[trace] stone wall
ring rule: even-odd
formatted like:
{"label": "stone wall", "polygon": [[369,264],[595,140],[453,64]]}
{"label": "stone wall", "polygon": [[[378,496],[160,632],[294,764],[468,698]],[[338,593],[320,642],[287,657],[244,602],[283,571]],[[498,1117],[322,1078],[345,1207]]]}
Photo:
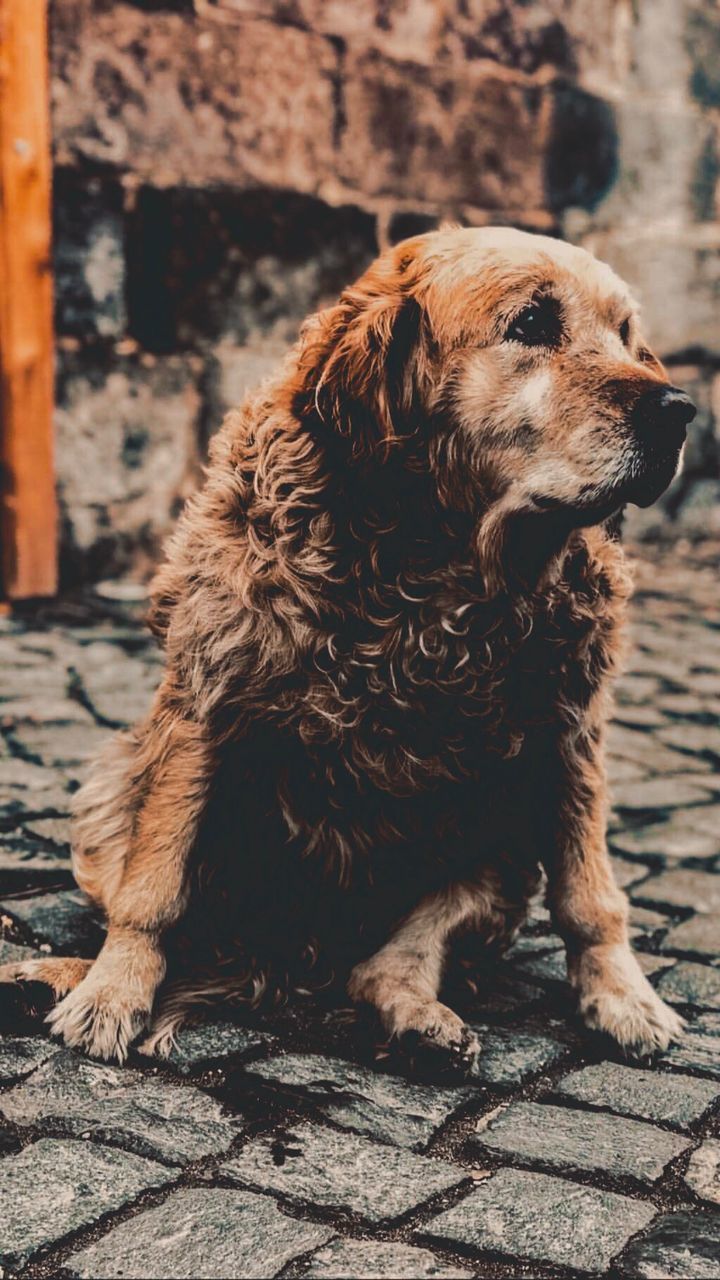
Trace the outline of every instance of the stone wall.
{"label": "stone wall", "polygon": [[697,530],[718,519],[718,447],[714,426],[720,323],[715,319],[720,277],[715,199],[718,165],[717,124],[720,101],[720,15],[711,0],[196,0],[51,0],[51,32],[55,183],[55,250],[58,351],[58,468],[63,527],[63,573],[65,582],[125,571],[144,573],[183,498],[198,477],[207,436],[246,387],[269,368],[309,310],[331,299],[385,244],[450,217],[477,224],[501,221],[568,236],[605,255],[640,289],[655,342],[700,398],[702,420],[685,477],[643,527]]}

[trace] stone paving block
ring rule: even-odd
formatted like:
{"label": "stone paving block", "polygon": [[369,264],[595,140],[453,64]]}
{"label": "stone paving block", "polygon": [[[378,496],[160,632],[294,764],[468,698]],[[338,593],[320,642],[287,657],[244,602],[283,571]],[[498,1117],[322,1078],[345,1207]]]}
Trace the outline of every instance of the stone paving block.
{"label": "stone paving block", "polygon": [[193,1188],[174,1192],[164,1203],[116,1226],[102,1238],[69,1257],[64,1265],[72,1275],[93,1280],[146,1280],[150,1275],[158,1280],[195,1280],[199,1277],[243,1276],[250,1280],[265,1280],[279,1271],[296,1256],[324,1244],[332,1234],[331,1229],[285,1216],[272,1199],[243,1191]]}
{"label": "stone paving block", "polygon": [[220,1104],[201,1090],[174,1084],[130,1070],[95,1063],[69,1050],[63,1050],[39,1069],[26,1081],[0,1096],[0,1114],[20,1125],[42,1125],[53,1130],[118,1142],[141,1155],[183,1165],[206,1155],[225,1153],[242,1127],[242,1121],[236,1116],[224,1116]]}
{"label": "stone paving block", "polygon": [[566,1052],[565,1044],[550,1033],[489,1028],[483,1024],[472,1023],[472,1028],[479,1036],[481,1043],[481,1051],[475,1078],[481,1082],[492,1086],[509,1087],[519,1084],[529,1076],[553,1066]]}
{"label": "stone paving block", "polygon": [[[654,822],[640,827],[615,831],[610,837],[610,843],[613,848],[630,854],[660,856],[670,859],[696,858],[701,859],[714,858],[720,854],[720,820],[713,830],[705,830],[705,808],[675,811],[668,822],[660,823]],[[708,810],[714,810],[716,806],[708,806]]]}
{"label": "stone paving block", "polygon": [[672,777],[654,777],[647,780],[618,784],[613,788],[612,801],[615,808],[622,810],[663,810],[703,804],[708,802],[712,792],[690,782],[677,780]]}
{"label": "stone paving block", "polygon": [[656,902],[694,910],[702,914],[720,912],[720,877],[704,871],[685,868],[674,868],[649,879],[630,894],[639,900]]}
{"label": "stone paving block", "polygon": [[521,973],[545,982],[567,982],[567,970],[566,957],[564,947],[553,952],[540,956],[534,957],[522,962]]}
{"label": "stone paving block", "polygon": [[60,1052],[60,1045],[41,1037],[4,1037],[0,1038],[0,1082],[4,1083],[8,1081],[26,1076]]}
{"label": "stone paving block", "polygon": [[563,947],[560,938],[554,934],[534,934],[521,931],[511,946],[505,954],[504,963],[520,961],[539,954],[558,950]]}
{"label": "stone paving block", "polygon": [[[715,802],[720,796],[720,777],[715,768],[711,765],[711,772],[707,772],[701,777],[696,777],[694,772],[688,770],[695,770],[700,758],[685,756],[683,760],[684,764],[684,772],[675,776],[672,781],[679,783],[686,782],[694,786],[699,784],[710,792]],[[697,811],[703,813],[705,805]],[[707,808],[716,808],[716,805],[708,805]]]}
{"label": "stone paving block", "polygon": [[42,957],[42,952],[28,947],[17,945],[6,940],[0,938],[0,964],[13,963],[21,963],[30,959]]}
{"label": "stone paving block", "polygon": [[347,1239],[335,1239],[318,1251],[302,1271],[302,1276],[311,1280],[466,1280],[473,1276],[473,1271],[443,1262],[427,1249],[411,1246],[398,1242],[384,1242]]}
{"label": "stone paving block", "polygon": [[[647,908],[640,907],[631,902],[628,916],[631,937],[653,934],[667,927],[670,922],[668,916]],[[640,888],[637,895],[641,894]]]}
{"label": "stone paving block", "polygon": [[[50,769],[38,763],[34,763],[20,758],[13,757],[3,759],[1,780],[0,803],[5,803],[13,799],[17,790],[39,793],[58,786],[62,787],[66,780],[60,771]],[[33,803],[40,804],[43,798],[34,793],[32,799]]]}
{"label": "stone paving block", "polygon": [[698,1071],[720,1081],[720,1016],[711,1013],[702,1016],[688,1026],[680,1040],[669,1048],[659,1061],[667,1064],[692,1071]]}
{"label": "stone paving block", "polygon": [[630,783],[637,780],[645,779],[650,776],[648,771],[640,765],[626,759],[609,755],[607,761],[607,772],[609,784],[612,790],[617,784]]}
{"label": "stone paving block", "polygon": [[28,817],[39,815],[69,814],[71,802],[71,792],[67,789],[68,778],[52,774],[47,780],[49,785],[42,789],[27,789],[22,787],[6,786],[5,766],[7,762],[3,761],[3,765],[0,771],[0,816],[7,818],[11,817],[21,821]]}
{"label": "stone paving block", "polygon": [[477,1094],[476,1088],[442,1088],[412,1084],[401,1078],[352,1064],[341,1059],[302,1054],[290,1054],[273,1058],[251,1066],[248,1070],[265,1080],[310,1098],[316,1108],[339,1127],[352,1129],[391,1144],[411,1150],[421,1150],[444,1121],[461,1105]]}
{"label": "stone paving block", "polygon": [[468,1176],[465,1170],[440,1161],[418,1156],[401,1149],[378,1144],[367,1139],[302,1122],[278,1136],[261,1136],[250,1141],[238,1155],[220,1165],[221,1174],[243,1184],[278,1193],[306,1203],[349,1211],[376,1222],[396,1219],[440,1192],[461,1184]]}
{"label": "stone paving block", "polygon": [[71,766],[81,764],[97,753],[107,740],[109,735],[108,730],[91,723],[90,724],[52,725],[22,725],[17,728],[14,735],[25,751],[38,758],[42,763],[52,766]]}
{"label": "stone paving block", "polygon": [[647,976],[672,966],[675,962],[673,958],[669,957],[657,956],[646,952],[636,951],[635,955],[642,972]]}
{"label": "stone paving block", "polygon": [[120,725],[128,724],[146,715],[149,709],[152,693],[160,678],[160,668],[139,662],[137,658],[125,653],[117,644],[99,641],[87,646],[83,654],[82,667],[82,681],[84,691],[97,715],[110,723]]}
{"label": "stone paving block", "polygon": [[26,833],[64,849],[70,846],[72,825],[69,817],[51,817],[49,818],[36,818],[23,822],[23,829]]}
{"label": "stone paving block", "polygon": [[621,1274],[651,1280],[716,1280],[719,1273],[720,1245],[720,1212],[707,1210],[696,1213],[680,1212],[659,1217],[645,1237],[632,1243],[621,1258],[619,1269]]}
{"label": "stone paving block", "polygon": [[[653,705],[625,703],[619,700],[615,710],[615,721],[620,724],[644,729],[658,727],[665,723],[662,715]],[[635,773],[635,767],[628,762],[629,769],[634,772],[627,773],[626,778],[648,776],[646,771],[638,765]],[[615,775],[611,769],[608,774],[613,781]]]}
{"label": "stone paving block", "polygon": [[35,695],[17,698],[4,702],[0,702],[0,724],[9,727],[27,721],[48,724],[65,724],[69,723],[86,724],[94,724],[91,713],[76,700],[69,698],[54,698]]}
{"label": "stone paving block", "polygon": [[702,1200],[720,1205],[720,1139],[706,1139],[692,1155],[683,1180],[686,1186]]}
{"label": "stone paving block", "polygon": [[0,697],[3,701],[3,707],[10,707],[12,702],[21,699],[64,701],[67,694],[67,671],[62,667],[49,662],[47,658],[28,661],[29,655],[25,654],[23,663],[7,659],[0,671]]}
{"label": "stone paving block", "polygon": [[12,892],[13,885],[17,886],[16,876],[21,875],[24,888],[27,883],[36,883],[30,880],[27,873],[57,873],[59,877],[70,871],[69,851],[65,852],[58,849],[50,849],[20,836],[0,837],[0,873],[4,873],[0,882],[3,892]]}
{"label": "stone paving block", "polygon": [[585,1067],[564,1077],[555,1085],[554,1093],[565,1098],[634,1118],[662,1122],[685,1128],[699,1119],[720,1095],[720,1089],[716,1084],[687,1075],[662,1073],[605,1061]]}
{"label": "stone paving block", "polygon": [[184,1073],[207,1062],[243,1055],[260,1048],[272,1045],[275,1039],[271,1035],[227,1021],[216,1020],[212,1022],[182,1029],[178,1034],[168,1062]]}
{"label": "stone paving block", "polygon": [[585,1271],[604,1272],[632,1235],[646,1227],[656,1212],[654,1205],[549,1176],[512,1169],[503,1169],[481,1183],[469,1196],[422,1228],[422,1233],[447,1244],[458,1244],[498,1254],[505,1258],[528,1259],[538,1263],[566,1266]]}
{"label": "stone paving block", "polygon": [[515,1102],[488,1121],[480,1121],[472,1142],[480,1150],[487,1150],[521,1161],[536,1162],[565,1172],[590,1171],[627,1176],[650,1184],[659,1178],[668,1163],[689,1146],[687,1139],[633,1119],[596,1112],[586,1112],[545,1104]]}
{"label": "stone paving block", "polygon": [[720,943],[720,911],[707,915],[698,914],[671,929],[666,936],[662,944],[664,950],[690,953],[713,958],[717,956]]}
{"label": "stone paving block", "polygon": [[102,932],[94,917],[90,902],[80,890],[73,889],[54,893],[39,894],[22,898],[6,898],[2,908],[26,925],[32,933],[49,942],[62,951],[73,952],[77,950],[83,954],[92,955],[96,953],[102,940]]}
{"label": "stone paving block", "polygon": [[624,889],[631,885],[636,884],[648,876],[649,868],[641,862],[633,862],[616,855],[611,858],[614,877],[619,887]]}
{"label": "stone paving block", "polygon": [[672,1003],[692,1005],[703,1008],[720,1010],[720,970],[707,965],[681,961],[668,972],[664,973],[657,983],[657,989],[664,999]]}
{"label": "stone paving block", "polygon": [[0,1263],[8,1267],[20,1267],[40,1248],[55,1243],[68,1234],[92,1223],[105,1214],[132,1202],[143,1191],[170,1183],[177,1174],[163,1166],[132,1154],[88,1142],[43,1139],[0,1161],[0,1202],[4,1209],[0,1216]]}
{"label": "stone paving block", "polygon": [[[720,728],[714,725],[683,723],[660,730],[657,736],[663,743],[682,752],[687,752],[700,754],[707,753],[715,757],[720,756]],[[720,676],[718,682],[720,688]]]}

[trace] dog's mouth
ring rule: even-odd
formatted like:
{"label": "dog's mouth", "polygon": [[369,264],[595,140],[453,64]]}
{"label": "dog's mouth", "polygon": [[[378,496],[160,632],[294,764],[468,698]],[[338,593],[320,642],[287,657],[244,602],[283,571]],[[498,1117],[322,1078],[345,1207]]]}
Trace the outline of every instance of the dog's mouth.
{"label": "dog's mouth", "polygon": [[643,508],[649,507],[665,492],[677,473],[682,452],[682,444],[673,450],[650,454],[642,458],[640,465],[627,483],[627,496],[625,500]]}
{"label": "dog's mouth", "polygon": [[653,504],[669,486],[677,471],[682,450],[678,448],[670,452],[649,456],[634,455],[626,472],[608,485],[588,484],[573,502],[539,494],[533,494],[533,505],[538,512],[559,514],[563,512],[570,522],[579,526],[603,523],[629,503],[645,508]]}

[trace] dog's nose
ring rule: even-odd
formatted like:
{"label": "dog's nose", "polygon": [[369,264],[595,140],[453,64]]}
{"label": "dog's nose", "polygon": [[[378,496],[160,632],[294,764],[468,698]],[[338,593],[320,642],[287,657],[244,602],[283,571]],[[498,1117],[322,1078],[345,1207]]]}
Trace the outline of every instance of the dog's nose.
{"label": "dog's nose", "polygon": [[688,395],[679,388],[667,386],[654,386],[642,393],[635,405],[631,417],[632,425],[644,443],[648,445],[663,445],[679,447],[685,439],[687,425],[696,417],[696,407]]}

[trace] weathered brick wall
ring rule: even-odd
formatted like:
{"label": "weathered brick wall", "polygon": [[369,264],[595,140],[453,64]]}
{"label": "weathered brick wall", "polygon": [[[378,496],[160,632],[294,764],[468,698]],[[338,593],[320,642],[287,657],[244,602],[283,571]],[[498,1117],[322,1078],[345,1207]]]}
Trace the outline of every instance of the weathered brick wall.
{"label": "weathered brick wall", "polygon": [[720,104],[720,16],[711,0],[196,0],[52,0],[52,49],[58,357],[58,458],[65,580],[147,568],[182,499],[197,479],[207,437],[246,385],[267,369],[309,310],[330,299],[385,244],[449,216],[473,223],[502,221],[568,235],[606,255],[641,289],[656,342],[695,386],[703,408],[702,432],[690,458],[692,472],[668,500],[685,529],[718,518],[718,454],[712,407],[720,339],[716,300],[720,279],[715,208],[717,115]]}

